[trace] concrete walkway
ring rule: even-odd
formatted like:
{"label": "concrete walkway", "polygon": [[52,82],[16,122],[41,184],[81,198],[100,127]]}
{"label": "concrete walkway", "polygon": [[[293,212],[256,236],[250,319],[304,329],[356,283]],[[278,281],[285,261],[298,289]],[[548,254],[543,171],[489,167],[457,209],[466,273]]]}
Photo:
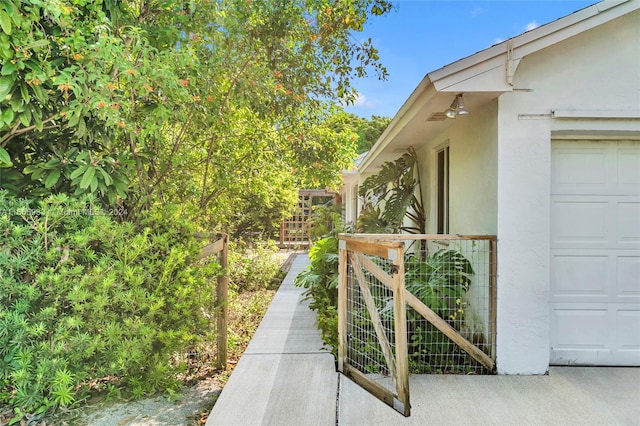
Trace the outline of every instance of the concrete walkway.
{"label": "concrete walkway", "polygon": [[336,407],[336,397],[338,389],[338,377],[333,356],[325,348],[315,324],[315,314],[302,299],[304,289],[293,286],[294,278],[309,265],[308,255],[298,254],[249,345],[242,356],[214,406],[206,424],[210,426],[251,425],[335,425]]}
{"label": "concrete walkway", "polygon": [[336,372],[333,358],[324,347],[314,323],[315,315],[301,299],[302,290],[293,286],[293,280],[309,263],[307,255],[299,254],[268,310],[261,324],[222,392],[208,419],[207,425],[424,425],[640,425],[640,368],[600,368],[554,367],[547,376],[484,376],[414,375],[410,377],[411,416],[406,418],[376,399],[350,380]]}

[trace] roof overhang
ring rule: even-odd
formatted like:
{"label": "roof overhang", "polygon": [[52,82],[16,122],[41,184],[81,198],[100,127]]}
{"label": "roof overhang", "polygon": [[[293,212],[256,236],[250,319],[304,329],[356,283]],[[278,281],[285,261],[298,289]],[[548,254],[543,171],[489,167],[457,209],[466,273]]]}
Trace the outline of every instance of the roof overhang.
{"label": "roof overhang", "polygon": [[602,1],[565,17],[522,34],[427,74],[402,106],[389,125],[360,164],[359,169],[360,173],[374,172],[386,161],[390,161],[396,158],[410,146],[414,146],[417,141],[424,141],[444,131],[453,124],[453,120],[428,121],[432,114],[445,111],[453,100],[455,94],[464,93],[464,98],[468,111],[476,110],[506,92],[517,90],[513,85],[513,77],[521,60],[529,55],[640,8],[640,1],[633,0]]}

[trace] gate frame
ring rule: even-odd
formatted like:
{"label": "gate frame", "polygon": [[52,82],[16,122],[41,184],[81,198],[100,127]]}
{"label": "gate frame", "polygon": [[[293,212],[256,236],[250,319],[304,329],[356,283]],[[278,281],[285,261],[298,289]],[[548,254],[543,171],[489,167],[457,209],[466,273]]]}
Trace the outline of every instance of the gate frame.
{"label": "gate frame", "polygon": [[[495,371],[495,360],[478,348],[416,297],[405,289],[404,264],[404,245],[407,240],[489,240],[489,299],[490,321],[492,341],[491,354],[495,357],[496,334],[497,268],[497,237],[493,235],[476,235],[472,236],[437,234],[433,235],[421,234],[339,234],[338,326],[338,370],[378,398],[405,416],[410,416],[408,352],[406,320],[406,308],[407,304],[477,361],[491,371]],[[396,388],[396,395],[369,378],[363,373],[348,364],[346,355],[348,328],[347,316],[348,312],[347,300],[349,279],[348,274],[348,264],[351,257],[353,261],[359,285],[363,291],[368,310],[390,371],[396,373],[393,377]],[[393,292],[394,302],[394,319],[396,351],[395,361],[385,346],[386,337],[381,329],[377,313],[371,312],[362,281],[362,269],[366,269]],[[392,261],[392,276],[366,258],[363,253]],[[350,255],[351,251],[359,253],[355,255]]]}
{"label": "gate frame", "polygon": [[[378,398],[405,416],[410,416],[409,391],[409,382],[408,347],[407,342],[405,293],[404,282],[404,244],[400,242],[374,242],[352,239],[344,234],[339,234],[339,274],[338,297],[338,322],[339,334],[338,357],[338,370]],[[393,379],[396,389],[395,395],[353,367],[346,363],[346,353],[348,328],[347,317],[347,302],[348,280],[347,272],[348,254],[350,250],[383,258],[392,261],[392,277],[381,271],[387,277],[384,282],[387,287],[390,283],[394,299],[395,359],[388,346],[385,336],[382,340],[387,344],[380,342],[390,371],[395,372]],[[375,327],[379,338],[384,335],[378,323]],[[377,311],[372,311],[367,307],[372,319],[377,317]]]}

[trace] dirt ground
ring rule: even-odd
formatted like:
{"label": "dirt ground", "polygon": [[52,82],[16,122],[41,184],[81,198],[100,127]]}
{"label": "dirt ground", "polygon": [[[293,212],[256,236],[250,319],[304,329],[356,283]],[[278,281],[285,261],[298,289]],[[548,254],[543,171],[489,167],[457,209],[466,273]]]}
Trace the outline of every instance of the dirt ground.
{"label": "dirt ground", "polygon": [[89,403],[78,409],[59,413],[54,416],[33,422],[26,421],[24,425],[51,426],[147,426],[172,426],[183,425],[187,426],[204,424],[209,413],[223,387],[215,376],[203,380],[192,386],[184,389],[181,393],[171,398],[164,396],[159,396],[127,402],[117,400],[103,401],[94,404]]}

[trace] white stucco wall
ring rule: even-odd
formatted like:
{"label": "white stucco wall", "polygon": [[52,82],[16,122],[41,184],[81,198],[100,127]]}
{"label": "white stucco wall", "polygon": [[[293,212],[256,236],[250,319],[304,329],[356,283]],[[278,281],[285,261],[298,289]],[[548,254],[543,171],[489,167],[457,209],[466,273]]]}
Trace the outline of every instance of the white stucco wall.
{"label": "white stucco wall", "polygon": [[[497,155],[498,181],[497,190],[498,286],[497,367],[500,374],[545,374],[549,364],[549,310],[548,306],[550,263],[550,173],[552,131],[561,130],[566,132],[638,130],[638,120],[587,118],[601,111],[636,111],[640,109],[640,17],[637,12],[603,25],[524,58],[516,71],[514,87],[531,91],[517,91],[500,96],[498,103],[498,139]],[[558,109],[585,111],[583,119],[554,119],[551,112]]]}
{"label": "white stucco wall", "polygon": [[449,212],[449,229],[451,234],[481,235],[486,234],[495,234],[497,230],[497,122],[497,102],[493,101],[465,117],[458,117],[449,135],[450,151]]}
{"label": "white stucco wall", "polygon": [[451,234],[465,234],[470,235],[495,234],[497,230],[497,102],[493,101],[467,116],[458,117],[448,130],[429,141],[420,141],[423,145],[417,150],[420,166],[424,203],[428,214],[427,233],[436,233],[436,219],[435,215],[436,203],[436,151],[449,144],[449,229]]}

